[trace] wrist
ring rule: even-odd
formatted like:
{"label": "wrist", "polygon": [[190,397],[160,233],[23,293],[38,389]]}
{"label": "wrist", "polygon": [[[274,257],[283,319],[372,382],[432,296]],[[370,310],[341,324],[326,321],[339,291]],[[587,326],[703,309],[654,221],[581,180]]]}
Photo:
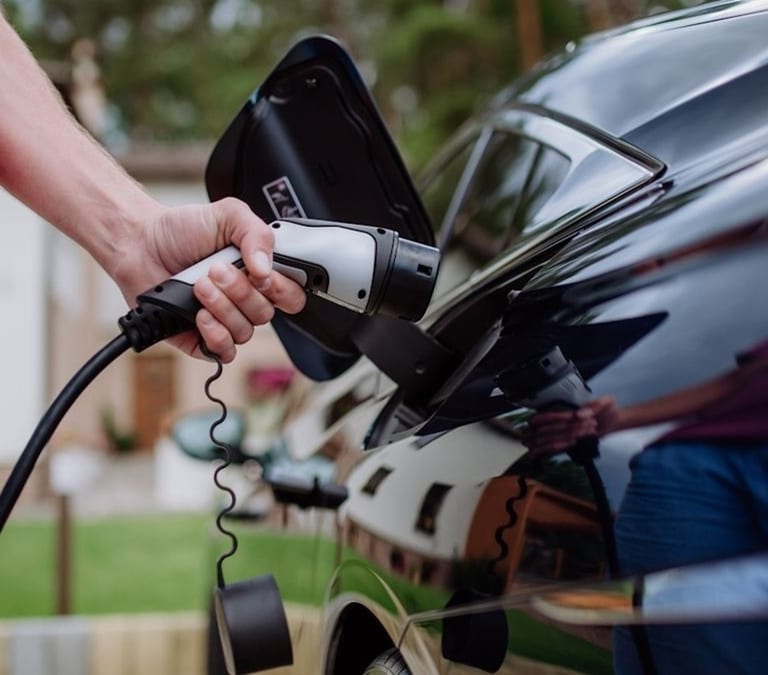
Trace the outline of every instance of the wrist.
{"label": "wrist", "polygon": [[597,433],[601,437],[612,432],[618,431],[625,427],[627,423],[625,409],[619,408],[612,396],[605,396],[596,400],[590,405],[595,415],[597,426]]}
{"label": "wrist", "polygon": [[119,287],[129,304],[133,303],[136,294],[146,289],[149,284],[146,277],[146,268],[152,262],[147,259],[147,231],[151,224],[159,220],[166,208],[143,191],[131,202],[102,209],[95,209],[88,231],[94,233],[93,239],[80,242]]}

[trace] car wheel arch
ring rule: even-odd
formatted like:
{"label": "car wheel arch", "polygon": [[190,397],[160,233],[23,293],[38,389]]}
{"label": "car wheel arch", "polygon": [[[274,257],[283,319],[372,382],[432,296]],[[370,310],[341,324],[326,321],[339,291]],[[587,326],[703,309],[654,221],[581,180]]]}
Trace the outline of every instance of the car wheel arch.
{"label": "car wheel arch", "polygon": [[388,632],[372,612],[361,603],[352,602],[342,609],[334,624],[329,641],[324,671],[324,675],[361,675],[369,664],[381,654],[396,646]]}

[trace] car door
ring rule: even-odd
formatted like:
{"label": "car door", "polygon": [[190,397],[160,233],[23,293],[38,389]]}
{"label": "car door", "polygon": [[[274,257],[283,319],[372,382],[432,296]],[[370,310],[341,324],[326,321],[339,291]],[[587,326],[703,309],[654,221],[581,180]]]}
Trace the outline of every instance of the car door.
{"label": "car door", "polygon": [[[477,421],[486,416],[487,395],[478,403],[483,409],[479,418],[465,418],[460,410],[472,407],[472,391],[444,420],[438,415],[464,380],[471,377],[512,297],[554,252],[594,218],[643,193],[664,167],[633,149],[606,143],[595,135],[536,111],[508,108],[486,116],[465,128],[422,183],[422,199],[437,229],[443,260],[432,309],[421,325],[420,371],[429,382],[402,380],[372,425],[366,440],[369,451],[345,480],[350,493],[343,510],[343,539],[353,557],[363,557],[372,576],[356,567],[342,567],[335,581],[340,603],[346,593],[375,593],[368,587],[384,583],[409,618],[400,646],[405,653],[428,644],[446,672],[462,672],[459,663],[494,672],[504,660],[510,666],[537,661],[578,668],[586,672],[608,672],[611,664],[603,634],[592,637],[537,625],[517,609],[504,610],[506,602],[526,580],[597,579],[604,571],[601,518],[580,468],[566,463],[547,465],[546,472],[523,476],[516,465],[526,451],[504,420]],[[400,349],[401,360],[409,364],[409,353]],[[489,612],[489,597],[499,599]],[[432,420],[442,424],[431,430]]]}

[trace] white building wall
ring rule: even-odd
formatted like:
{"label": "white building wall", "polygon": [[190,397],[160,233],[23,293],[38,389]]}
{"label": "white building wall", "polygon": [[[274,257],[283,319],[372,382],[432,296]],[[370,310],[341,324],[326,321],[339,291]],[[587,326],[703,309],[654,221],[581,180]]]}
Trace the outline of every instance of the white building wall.
{"label": "white building wall", "polygon": [[5,191],[0,190],[0,232],[2,236],[0,253],[0,465],[12,463],[16,460],[43,412],[45,394],[46,312],[45,289],[46,285],[45,242],[48,225]]}

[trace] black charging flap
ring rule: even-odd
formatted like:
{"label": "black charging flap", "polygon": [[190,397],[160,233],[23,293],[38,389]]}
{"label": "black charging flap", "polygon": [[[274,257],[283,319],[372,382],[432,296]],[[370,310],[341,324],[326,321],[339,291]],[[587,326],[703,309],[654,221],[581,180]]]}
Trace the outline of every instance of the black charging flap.
{"label": "black charging flap", "polygon": [[[206,185],[211,201],[232,195],[244,200],[264,221],[293,216],[353,222],[396,230],[405,238],[434,246],[434,233],[411,179],[365,83],[347,52],[335,39],[325,36],[312,36],[295,45],[248,100],[214,148],[206,170]],[[350,337],[357,323],[368,318],[311,295],[305,310],[295,317],[279,313],[272,323],[296,366],[309,377],[320,381],[337,376],[356,361],[360,354]]]}

